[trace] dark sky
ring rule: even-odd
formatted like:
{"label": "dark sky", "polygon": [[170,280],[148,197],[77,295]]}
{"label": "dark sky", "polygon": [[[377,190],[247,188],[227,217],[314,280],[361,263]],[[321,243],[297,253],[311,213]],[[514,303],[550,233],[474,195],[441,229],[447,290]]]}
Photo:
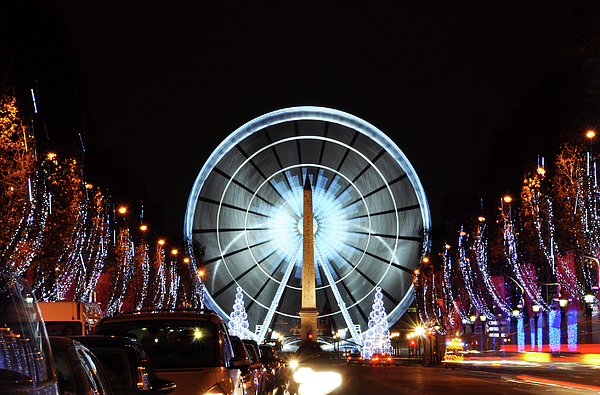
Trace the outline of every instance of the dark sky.
{"label": "dark sky", "polygon": [[204,162],[221,141],[241,125],[265,113],[290,106],[315,105],[343,110],[368,121],[392,138],[410,160],[421,179],[432,208],[434,226],[440,222],[440,206],[445,194],[462,190],[473,184],[479,166],[489,154],[493,135],[509,127],[512,111],[521,106],[530,89],[564,66],[571,30],[571,2],[554,1],[464,2],[383,2],[379,5],[362,2],[298,2],[266,4],[262,2],[144,1],[60,1],[53,3],[54,12],[64,21],[85,80],[89,118],[98,143],[123,155],[133,172],[140,175],[148,188],[149,199],[163,204],[168,229],[181,235],[186,204],[193,183]]}

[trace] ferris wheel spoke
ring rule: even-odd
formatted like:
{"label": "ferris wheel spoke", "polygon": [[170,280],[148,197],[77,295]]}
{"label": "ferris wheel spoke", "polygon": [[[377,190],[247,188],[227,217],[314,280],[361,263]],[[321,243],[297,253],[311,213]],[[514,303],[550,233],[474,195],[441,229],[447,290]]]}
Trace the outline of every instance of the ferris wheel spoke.
{"label": "ferris wheel spoke", "polygon": [[[320,151],[318,164],[321,165],[323,164],[323,159],[325,151],[326,141],[327,140],[323,140],[321,144],[321,149]],[[324,125],[324,129],[323,136],[326,137],[327,137],[330,123],[329,122],[325,122]]]}
{"label": "ferris wheel spoke", "polygon": [[368,193],[363,196],[365,199],[374,195],[384,190],[387,190],[387,188],[392,186],[401,181],[405,179],[409,176],[405,173],[400,176],[389,182],[384,184]]}
{"label": "ferris wheel spoke", "polygon": [[245,253],[249,248],[251,249],[265,244],[270,242],[270,240],[266,240],[255,244],[251,246],[246,246],[237,250],[224,254],[214,257],[216,258],[210,259],[205,261],[205,264],[213,263],[220,260],[224,260],[238,254]]}
{"label": "ferris wheel spoke", "polygon": [[221,295],[224,292],[231,287],[235,285],[237,286],[238,282],[255,269],[258,267],[256,266],[252,266],[239,275],[233,280],[232,280],[223,286],[222,287],[218,292],[216,292],[211,296],[216,297],[217,297]]}
{"label": "ferris wheel spoke", "polygon": [[248,211],[246,207],[240,207],[230,204],[217,201],[213,199],[211,199],[204,197],[199,197],[198,200],[209,204],[223,207],[231,209],[245,213],[247,212],[255,215],[263,217],[268,217],[264,214],[259,212],[252,211]]}
{"label": "ferris wheel spoke", "polygon": [[[255,194],[255,192],[239,181],[233,178],[234,177],[217,168],[215,168],[214,172],[220,175],[227,180],[230,181],[237,186],[242,189],[249,193],[251,196]],[[256,195],[257,197],[266,204],[272,207],[272,203],[268,200],[257,194]]]}
{"label": "ferris wheel spoke", "polygon": [[[340,161],[336,170],[338,171],[339,173],[346,160],[348,155],[349,155],[350,151],[349,149],[346,149],[344,155]],[[359,133],[355,131],[355,132],[351,141],[349,145],[351,147],[353,147],[355,143],[359,136]]]}
{"label": "ferris wheel spoke", "polygon": [[345,322],[350,331],[352,338],[356,343],[361,343],[360,338],[356,330],[353,322],[349,314],[344,301],[329,269],[328,262],[324,260],[320,250],[318,246],[315,246],[315,252],[318,258],[319,267],[322,269],[328,281],[335,298],[338,306],[341,312]]}
{"label": "ferris wheel spoke", "polygon": [[261,343],[264,339],[269,325],[273,317],[274,312],[277,307],[292,273],[293,270],[296,265],[295,263],[298,254],[301,249],[302,243],[302,238],[299,238],[298,242],[297,242],[293,253],[289,261],[283,278],[279,285],[272,302],[268,310],[262,326],[258,336],[258,342]]}
{"label": "ferris wheel spoke", "polygon": [[244,232],[263,231],[267,231],[271,229],[267,227],[256,227],[254,228],[221,228],[219,229],[215,228],[197,229],[193,229],[191,233],[198,234],[208,234],[217,232],[224,233],[233,233]]}
{"label": "ferris wheel spoke", "polygon": [[387,210],[378,212],[376,212],[349,217],[349,219],[358,219],[392,214],[399,213],[407,211],[415,210],[419,210],[421,206],[417,205],[410,205],[412,206],[407,206],[396,209]]}
{"label": "ferris wheel spoke", "polygon": [[375,164],[379,158],[381,158],[384,154],[386,149],[382,149],[374,158],[367,163],[367,165],[363,166],[363,169],[356,175],[352,181],[353,184],[357,182],[365,172],[372,168],[373,164]]}

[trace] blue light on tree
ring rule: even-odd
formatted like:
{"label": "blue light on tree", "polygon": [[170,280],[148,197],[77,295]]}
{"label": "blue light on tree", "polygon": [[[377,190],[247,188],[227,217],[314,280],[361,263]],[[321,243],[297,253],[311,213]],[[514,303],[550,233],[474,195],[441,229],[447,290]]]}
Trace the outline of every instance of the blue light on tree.
{"label": "blue light on tree", "polygon": [[559,311],[555,310],[550,310],[548,319],[549,327],[549,352],[560,352],[561,344],[561,330],[560,326],[561,322],[561,316]]}
{"label": "blue light on tree", "polygon": [[577,351],[577,309],[571,309],[567,311],[567,335],[568,351]]}
{"label": "blue light on tree", "polygon": [[517,333],[518,351],[521,352],[525,350],[525,338],[524,323],[524,319],[522,315],[518,317],[517,322]]}

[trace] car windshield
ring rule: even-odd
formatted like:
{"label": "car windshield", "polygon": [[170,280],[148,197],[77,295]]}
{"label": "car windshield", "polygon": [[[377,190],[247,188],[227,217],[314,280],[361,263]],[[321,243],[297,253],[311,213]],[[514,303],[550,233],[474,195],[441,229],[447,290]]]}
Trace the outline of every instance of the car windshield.
{"label": "car windshield", "polygon": [[217,326],[212,322],[189,320],[147,320],[137,319],[132,321],[101,324],[96,329],[94,334],[107,335],[127,336],[138,340],[143,346],[146,353],[156,370],[200,368],[217,366],[218,345]]}

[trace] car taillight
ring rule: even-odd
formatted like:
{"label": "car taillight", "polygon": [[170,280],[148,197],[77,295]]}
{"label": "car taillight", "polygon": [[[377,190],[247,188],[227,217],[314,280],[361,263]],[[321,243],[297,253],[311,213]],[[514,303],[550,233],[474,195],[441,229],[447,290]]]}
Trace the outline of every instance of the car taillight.
{"label": "car taillight", "polygon": [[149,380],[147,371],[146,371],[145,367],[141,366],[138,366],[137,371],[137,385],[138,389],[143,390],[150,390],[151,388],[150,380]]}

